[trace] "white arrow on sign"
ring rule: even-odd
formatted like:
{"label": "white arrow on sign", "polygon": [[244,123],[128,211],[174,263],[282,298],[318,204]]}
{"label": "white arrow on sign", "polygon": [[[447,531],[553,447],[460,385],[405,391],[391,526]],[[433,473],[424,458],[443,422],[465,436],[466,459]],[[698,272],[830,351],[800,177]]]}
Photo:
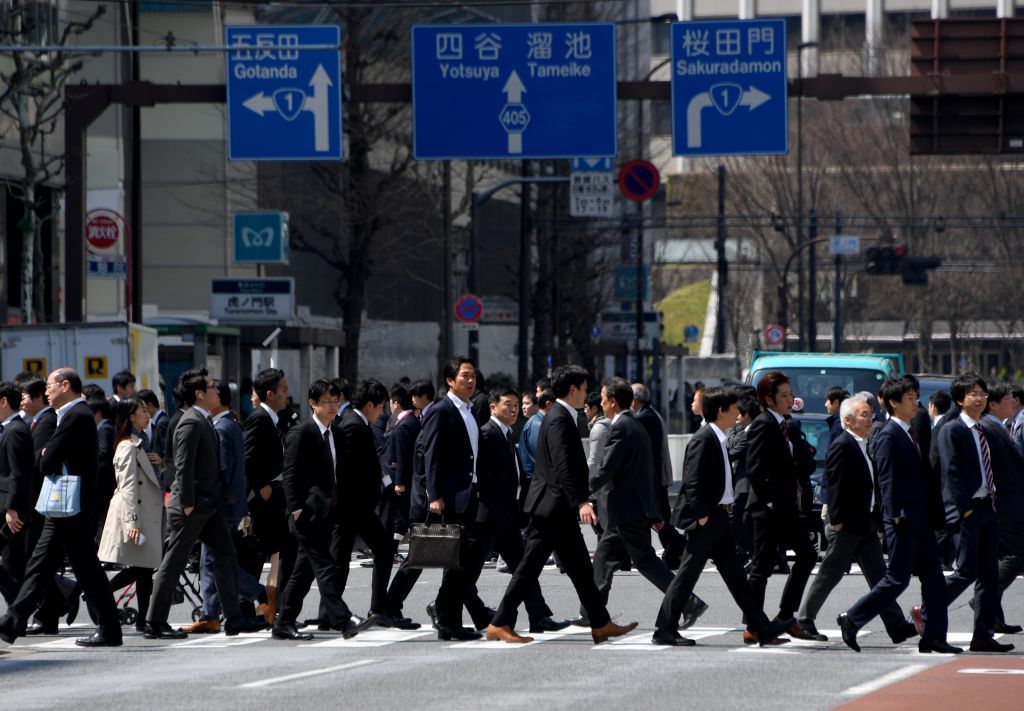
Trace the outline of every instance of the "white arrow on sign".
{"label": "white arrow on sign", "polygon": [[313,95],[306,98],[303,109],[312,113],[314,118],[314,149],[319,152],[326,152],[330,150],[328,97],[329,89],[333,84],[322,64],[319,64],[309,83],[313,88]]}
{"label": "white arrow on sign", "polygon": [[[709,93],[705,92],[692,97],[687,107],[687,147],[692,148],[702,148],[702,130],[701,119],[703,110],[709,107],[715,106]],[[744,91],[737,105],[746,106],[751,112],[772,98],[771,96],[751,85],[748,90]],[[722,109],[716,106],[722,115],[727,115]]]}
{"label": "white arrow on sign", "polygon": [[[513,70],[504,85],[502,91],[507,97],[507,103],[511,104],[516,103],[521,103],[523,93],[526,93],[526,89],[517,72]],[[522,133],[509,133],[507,138],[508,142],[508,154],[522,154]]]}
{"label": "white arrow on sign", "polygon": [[243,102],[243,106],[258,114],[261,117],[267,112],[277,111],[272,97],[266,95],[261,91]]}

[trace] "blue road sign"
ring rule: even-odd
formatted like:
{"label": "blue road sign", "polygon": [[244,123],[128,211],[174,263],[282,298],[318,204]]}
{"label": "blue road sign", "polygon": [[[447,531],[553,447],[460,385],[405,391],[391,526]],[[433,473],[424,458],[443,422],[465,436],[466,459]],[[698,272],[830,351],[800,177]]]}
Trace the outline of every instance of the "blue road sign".
{"label": "blue road sign", "polygon": [[493,159],[600,157],[616,154],[616,55],[614,24],[539,24],[517,25],[492,24],[488,25],[424,25],[412,27],[414,156],[418,159]]}
{"label": "blue road sign", "polygon": [[288,212],[236,212],[233,217],[233,229],[234,259],[235,263],[287,264],[289,250]]}
{"label": "blue road sign", "polygon": [[457,298],[455,305],[455,314],[459,321],[466,323],[475,323],[479,322],[483,314],[483,304],[480,298],[472,294],[463,294]]}
{"label": "blue road sign", "polygon": [[788,152],[787,69],[785,22],[781,20],[739,20],[727,21],[674,23],[671,27],[672,57],[672,74],[673,154],[685,156],[704,156],[782,154]]}
{"label": "blue road sign", "polygon": [[338,26],[231,26],[225,28],[226,44],[238,48],[227,52],[227,109],[229,156],[230,160],[340,160],[342,156],[342,107],[341,103],[340,30]]}

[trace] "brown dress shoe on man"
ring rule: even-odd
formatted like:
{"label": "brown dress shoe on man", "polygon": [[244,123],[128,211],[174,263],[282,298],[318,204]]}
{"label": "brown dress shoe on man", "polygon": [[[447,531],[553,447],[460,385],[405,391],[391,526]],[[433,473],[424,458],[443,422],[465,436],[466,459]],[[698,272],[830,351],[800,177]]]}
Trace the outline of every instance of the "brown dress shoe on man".
{"label": "brown dress shoe on man", "polygon": [[199,620],[189,625],[182,627],[183,631],[189,634],[213,634],[221,632],[221,622],[218,620]]}
{"label": "brown dress shoe on man", "polygon": [[534,638],[519,635],[511,626],[500,626],[488,625],[486,631],[486,639],[489,641],[503,641],[509,643],[518,643],[522,644],[532,642]]}
{"label": "brown dress shoe on man", "polygon": [[621,636],[627,634],[632,631],[639,625],[636,621],[623,626],[610,621],[605,625],[591,630],[593,640],[595,644],[599,644],[612,637]]}
{"label": "brown dress shoe on man", "polygon": [[[757,634],[748,630],[743,630],[743,640],[744,644],[750,645],[759,643]],[[788,643],[788,639],[776,637],[776,638],[765,644],[774,645],[780,645]]]}

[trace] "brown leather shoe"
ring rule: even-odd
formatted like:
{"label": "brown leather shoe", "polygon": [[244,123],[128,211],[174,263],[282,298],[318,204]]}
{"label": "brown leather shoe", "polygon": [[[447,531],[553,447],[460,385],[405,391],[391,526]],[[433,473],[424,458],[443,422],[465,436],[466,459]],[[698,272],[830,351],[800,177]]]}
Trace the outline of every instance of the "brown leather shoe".
{"label": "brown leather shoe", "polygon": [[633,622],[626,625],[619,625],[610,621],[605,625],[598,628],[592,628],[591,632],[594,643],[599,644],[612,637],[621,636],[627,634],[632,631],[638,626],[638,622]]}
{"label": "brown leather shoe", "polygon": [[[751,632],[747,630],[744,630],[743,635],[743,640],[744,644],[750,645],[759,643],[759,641],[756,633]],[[790,640],[783,638],[776,638],[765,644],[774,646],[788,643]]]}
{"label": "brown leather shoe", "polygon": [[189,634],[214,634],[221,632],[221,624],[219,620],[200,620],[182,628],[183,631]]}
{"label": "brown leather shoe", "polygon": [[486,631],[486,639],[489,641],[503,641],[509,643],[518,643],[520,644],[532,642],[534,638],[519,635],[514,629],[507,625],[503,626],[488,625]]}
{"label": "brown leather shoe", "polygon": [[274,624],[275,620],[275,609],[266,603],[262,603],[256,607],[256,614],[258,618],[261,617],[265,620],[267,624]]}
{"label": "brown leather shoe", "polygon": [[268,624],[273,624],[275,620],[277,596],[278,591],[277,587],[268,585],[265,590],[267,602],[257,607],[257,614],[262,615]]}

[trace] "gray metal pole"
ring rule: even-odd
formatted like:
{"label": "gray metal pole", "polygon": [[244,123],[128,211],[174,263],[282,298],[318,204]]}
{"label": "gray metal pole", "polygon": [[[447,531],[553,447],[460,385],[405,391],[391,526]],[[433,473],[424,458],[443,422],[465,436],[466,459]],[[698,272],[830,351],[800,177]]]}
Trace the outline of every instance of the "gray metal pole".
{"label": "gray metal pole", "polygon": [[[518,278],[519,282],[518,297],[519,306],[518,323],[518,384],[520,389],[528,388],[529,370],[529,312],[530,282],[529,273],[531,242],[531,212],[530,207],[531,193],[529,183],[523,182],[522,189],[520,211],[520,232]],[[530,176],[530,161],[523,160],[521,168],[521,175],[525,182]]]}
{"label": "gray metal pole", "polygon": [[[817,331],[816,308],[817,303],[816,245],[811,245],[808,251],[808,304],[807,327],[807,340],[808,350],[817,351]],[[808,240],[813,241],[817,236],[817,217],[815,212],[812,208],[808,213]]]}
{"label": "gray metal pole", "polygon": [[[469,257],[468,282],[467,286],[469,293],[477,294],[477,283],[479,255],[479,216],[481,198],[479,193],[474,191],[471,196],[470,210],[471,230]],[[478,327],[468,332],[468,343],[469,357],[479,368],[479,332]]]}
{"label": "gray metal pole", "polygon": [[721,164],[718,168],[718,208],[716,245],[717,261],[718,287],[716,317],[715,345],[714,350],[719,354],[726,352],[727,344],[727,328],[726,301],[728,277],[728,267],[726,253],[725,193],[726,185],[726,168]]}
{"label": "gray metal pole", "polygon": [[[836,253],[834,261],[835,274],[834,277],[834,311],[832,345],[832,352],[837,353],[842,352],[842,286],[841,282],[842,274],[842,256]],[[841,213],[837,212],[835,218],[835,235],[841,234]]]}

